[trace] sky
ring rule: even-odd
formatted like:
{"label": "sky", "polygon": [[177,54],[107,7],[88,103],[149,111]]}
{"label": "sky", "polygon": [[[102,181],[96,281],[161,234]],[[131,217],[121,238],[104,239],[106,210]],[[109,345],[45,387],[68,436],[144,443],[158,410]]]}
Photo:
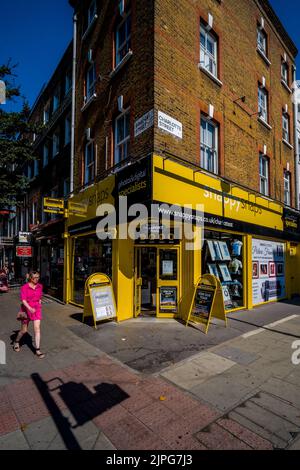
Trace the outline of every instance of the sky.
{"label": "sky", "polygon": [[[0,0],[1,4],[0,13],[0,64],[5,64],[10,57],[13,63],[19,64],[16,70],[18,76],[17,83],[21,85],[21,90],[32,106],[43,85],[48,81],[72,38],[72,9],[69,5],[68,0]],[[300,2],[293,0],[270,0],[272,5],[292,39],[300,51],[300,29],[298,25],[300,10]],[[300,55],[296,61],[300,79]],[[16,103],[9,106],[13,110],[19,108],[20,104]],[[298,2],[299,6],[295,6]]]}

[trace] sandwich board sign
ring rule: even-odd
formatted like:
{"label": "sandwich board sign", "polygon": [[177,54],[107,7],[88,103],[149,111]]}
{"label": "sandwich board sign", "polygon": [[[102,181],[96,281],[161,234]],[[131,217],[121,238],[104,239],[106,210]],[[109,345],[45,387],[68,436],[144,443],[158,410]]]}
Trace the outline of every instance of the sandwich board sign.
{"label": "sandwich board sign", "polygon": [[99,273],[91,275],[86,281],[85,290],[83,321],[83,323],[86,317],[93,317],[95,329],[97,329],[97,322],[113,319],[117,318],[117,312],[114,294],[111,280],[107,275]]}
{"label": "sandwich board sign", "polygon": [[227,326],[227,320],[224,302],[222,287],[219,279],[213,275],[207,274],[200,278],[195,287],[192,302],[187,320],[186,327],[191,322],[198,323],[204,325],[205,330],[205,334],[207,334],[212,317],[214,317],[225,321],[225,326]]}

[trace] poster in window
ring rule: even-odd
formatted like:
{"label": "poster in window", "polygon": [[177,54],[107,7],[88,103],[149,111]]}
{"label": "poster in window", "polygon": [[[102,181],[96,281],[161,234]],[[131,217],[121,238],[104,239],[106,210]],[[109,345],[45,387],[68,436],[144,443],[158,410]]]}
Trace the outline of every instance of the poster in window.
{"label": "poster in window", "polygon": [[258,279],[259,277],[259,262],[257,261],[253,261],[252,278],[254,279]]}
{"label": "poster in window", "polygon": [[207,242],[210,254],[211,259],[212,261],[216,261],[216,254],[214,244],[212,240],[208,240]]}
{"label": "poster in window", "polygon": [[219,274],[218,269],[216,264],[208,264],[208,266],[210,274],[214,275],[215,277],[219,278]]}
{"label": "poster in window", "polygon": [[162,275],[164,276],[168,275],[169,277],[170,275],[173,276],[174,272],[174,264],[173,260],[163,260],[162,263]]}
{"label": "poster in window", "polygon": [[276,263],[272,261],[269,261],[269,277],[273,278],[276,277]]}
{"label": "poster in window", "polygon": [[219,244],[219,242],[217,241],[212,242],[214,243],[214,247],[216,256],[216,260],[221,260],[223,259],[222,256],[221,250]]}
{"label": "poster in window", "polygon": [[219,241],[219,246],[222,258],[225,261],[231,261],[231,256],[226,242],[224,241]]}
{"label": "poster in window", "polygon": [[232,280],[230,273],[226,264],[220,264],[219,267],[220,270],[223,278],[224,282],[231,282]]}
{"label": "poster in window", "polygon": [[160,290],[160,305],[162,309],[167,308],[175,309],[177,306],[177,287],[161,287]]}

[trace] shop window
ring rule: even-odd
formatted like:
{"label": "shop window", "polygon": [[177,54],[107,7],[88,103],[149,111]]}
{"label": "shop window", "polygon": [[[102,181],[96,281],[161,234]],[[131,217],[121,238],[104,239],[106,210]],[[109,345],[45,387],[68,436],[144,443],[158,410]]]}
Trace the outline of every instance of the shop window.
{"label": "shop window", "polygon": [[164,249],[166,250],[163,250],[160,256],[160,279],[165,280],[177,280],[178,278],[178,255],[176,250],[170,250]]}
{"label": "shop window", "polygon": [[127,109],[126,111],[118,116],[115,121],[115,159],[114,157],[115,164],[117,164],[124,160],[129,156],[130,148],[130,109]]}
{"label": "shop window", "polygon": [[65,80],[65,95],[69,95],[68,94],[72,87],[72,71],[70,70],[66,73]]}
{"label": "shop window", "polygon": [[285,171],[284,174],[284,204],[288,205],[289,207],[291,204],[291,173],[287,171]]}
{"label": "shop window", "polygon": [[99,240],[95,234],[94,236],[80,237],[74,240],[74,252],[73,293],[72,297],[74,302],[81,305],[84,303],[84,288],[86,280],[89,276],[95,273],[100,273],[107,274],[110,278],[112,275],[112,241],[110,240],[104,242]]}
{"label": "shop window", "polygon": [[213,173],[218,174],[218,127],[215,123],[202,117],[201,120],[201,168]]}
{"label": "shop window", "polygon": [[131,14],[129,11],[124,18],[121,18],[121,20],[117,26],[116,31],[116,49],[115,66],[119,65],[131,48]]}
{"label": "shop window", "polygon": [[205,27],[204,23],[201,23],[200,30],[200,66],[211,74],[215,77],[217,77],[218,71],[218,66],[217,68],[218,60],[218,43],[216,37],[209,31]]}
{"label": "shop window", "polygon": [[202,252],[202,274],[211,274],[217,277],[220,281],[222,286],[225,306],[227,310],[244,307],[244,271],[243,238],[236,235],[205,230],[204,235],[204,244]]}
{"label": "shop window", "polygon": [[92,142],[88,142],[85,149],[85,166],[84,183],[85,185],[89,184],[93,182],[95,178],[95,148],[93,140]]}
{"label": "shop window", "polygon": [[269,158],[261,154],[259,158],[259,167],[260,187],[260,193],[266,196],[269,196]]}

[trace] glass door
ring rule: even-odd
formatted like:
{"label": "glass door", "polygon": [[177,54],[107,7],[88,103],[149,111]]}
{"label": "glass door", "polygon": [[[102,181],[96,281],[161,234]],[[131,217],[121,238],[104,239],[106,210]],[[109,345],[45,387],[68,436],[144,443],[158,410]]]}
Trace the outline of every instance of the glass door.
{"label": "glass door", "polygon": [[180,269],[179,248],[168,247],[164,248],[159,247],[158,252],[157,275],[158,282],[157,285],[157,316],[159,317],[174,316],[178,314],[180,293],[179,291],[180,281]]}
{"label": "glass door", "polygon": [[134,293],[135,291],[134,300],[134,316],[135,318],[139,316],[140,316],[141,312],[142,296],[142,283],[141,262],[141,248],[135,248],[135,259],[134,280]]}

